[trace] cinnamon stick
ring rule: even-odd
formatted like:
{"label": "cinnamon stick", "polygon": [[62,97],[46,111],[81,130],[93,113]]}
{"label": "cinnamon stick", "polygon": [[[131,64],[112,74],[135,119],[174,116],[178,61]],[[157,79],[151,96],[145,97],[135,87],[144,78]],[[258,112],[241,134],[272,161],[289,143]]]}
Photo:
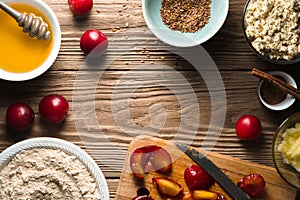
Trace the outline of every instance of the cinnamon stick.
{"label": "cinnamon stick", "polygon": [[256,76],[257,77],[265,80],[273,84],[283,91],[293,96],[297,99],[300,100],[300,90],[290,85],[286,82],[265,72],[259,70],[255,68],[253,68],[252,71],[252,75]]}

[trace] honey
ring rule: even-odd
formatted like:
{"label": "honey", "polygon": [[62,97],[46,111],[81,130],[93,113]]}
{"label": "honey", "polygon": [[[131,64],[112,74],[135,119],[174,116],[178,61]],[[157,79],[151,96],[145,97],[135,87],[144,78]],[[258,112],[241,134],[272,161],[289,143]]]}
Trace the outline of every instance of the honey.
{"label": "honey", "polygon": [[[6,13],[0,9],[0,23],[1,21],[0,30],[0,69],[10,72],[17,73],[22,73],[31,71],[43,64],[50,54],[52,47],[53,47],[54,39],[46,40],[39,40],[35,38],[30,37],[28,33],[24,33],[22,29],[14,19]],[[40,17],[50,26],[50,24],[45,15],[40,11],[30,5],[17,3],[13,3],[9,5],[21,13],[25,12],[28,13],[32,13]],[[54,33],[53,32],[49,26],[50,33]]]}

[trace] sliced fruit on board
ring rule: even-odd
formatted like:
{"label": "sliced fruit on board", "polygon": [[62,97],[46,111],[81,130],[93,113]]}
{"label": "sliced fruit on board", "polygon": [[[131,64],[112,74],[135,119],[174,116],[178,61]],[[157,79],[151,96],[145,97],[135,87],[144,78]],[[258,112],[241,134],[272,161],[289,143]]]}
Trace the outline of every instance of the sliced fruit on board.
{"label": "sliced fruit on board", "polygon": [[[143,136],[139,136],[130,143],[120,179],[118,188],[115,199],[118,200],[126,200],[130,199],[136,195],[136,191],[141,187],[146,187],[150,192],[151,197],[156,200],[167,199],[160,195],[152,181],[152,178],[163,176],[155,171],[147,174],[146,175],[143,181],[137,181],[137,178],[132,173],[130,167],[130,154],[136,149],[148,145],[155,145],[160,146],[167,150],[173,159],[172,170],[167,176],[170,177],[182,186],[185,190],[188,188],[184,180],[184,170],[189,166],[195,163],[177,148],[173,142],[151,137]],[[295,199],[297,192],[297,190],[285,182],[278,174],[274,168],[267,166],[239,159],[213,152],[205,153],[207,157],[224,171],[226,175],[230,177],[236,184],[245,176],[249,174],[256,173],[264,177],[266,183],[264,192],[257,196],[254,200],[278,199],[279,195],[283,199]],[[231,199],[221,188],[218,184],[214,184],[211,188],[211,191],[223,194],[227,199]],[[197,149],[202,152],[201,149]]]}

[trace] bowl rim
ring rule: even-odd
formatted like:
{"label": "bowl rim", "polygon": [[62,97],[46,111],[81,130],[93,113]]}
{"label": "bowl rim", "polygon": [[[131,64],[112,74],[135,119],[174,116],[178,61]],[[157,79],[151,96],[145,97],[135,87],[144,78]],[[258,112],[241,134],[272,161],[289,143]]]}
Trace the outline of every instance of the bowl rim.
{"label": "bowl rim", "polygon": [[[272,157],[273,163],[277,172],[284,181],[295,188],[300,189],[300,186],[295,185],[290,182],[281,172],[277,163],[275,160],[276,160],[275,156],[275,152],[279,152],[275,149],[275,143],[278,137],[279,137],[279,133],[286,124],[286,123],[290,121],[297,116],[300,115],[300,111],[297,111],[285,119],[279,126],[276,130],[274,136],[273,135],[272,146]],[[286,164],[285,165],[292,169],[296,172],[299,173],[293,168],[290,165]],[[294,126],[295,126],[295,124],[292,126],[286,128],[290,128]]]}
{"label": "bowl rim", "polygon": [[[296,100],[296,98],[288,94],[287,95],[285,99],[281,102],[275,105],[269,104],[262,98],[261,93],[261,89],[263,82],[265,82],[266,81],[262,79],[259,81],[258,90],[257,88],[259,100],[261,101],[264,106],[271,110],[279,111],[284,110],[288,108],[293,105]],[[297,86],[296,82],[292,76],[285,72],[281,71],[270,71],[269,73],[276,76],[277,75],[281,77],[287,82],[294,87],[297,88]]]}
{"label": "bowl rim", "polygon": [[60,49],[61,43],[61,31],[59,22],[54,12],[44,1],[36,0],[26,0],[28,1],[20,0],[3,0],[4,3],[24,3],[34,7],[44,13],[52,27],[52,39],[54,40],[52,49],[49,55],[43,63],[39,66],[31,71],[22,73],[17,73],[6,71],[2,69],[0,69],[0,79],[1,79],[9,81],[24,81],[28,80],[33,79],[41,75],[45,72],[52,66],[56,59],[58,55]]}
{"label": "bowl rim", "polygon": [[26,139],[10,146],[4,150],[0,154],[0,171],[8,163],[9,163],[14,156],[23,150],[27,150],[37,148],[44,148],[59,149],[63,151],[73,155],[85,165],[95,180],[99,191],[99,194],[102,200],[109,200],[109,192],[106,180],[104,175],[99,167],[89,154],[82,149],[78,146],[72,143],[65,140],[56,138],[48,137],[38,137],[36,138]]}
{"label": "bowl rim", "polygon": [[277,59],[272,59],[266,56],[264,56],[255,49],[252,44],[246,33],[245,14],[246,16],[247,9],[251,1],[254,1],[252,0],[247,0],[247,1],[244,7],[242,17],[242,29],[244,37],[247,42],[247,43],[250,48],[257,56],[263,60],[273,64],[284,65],[290,65],[295,64],[300,62],[300,53],[295,57],[296,59],[287,60],[281,59],[275,60]]}
{"label": "bowl rim", "polygon": [[[146,22],[147,26],[154,35],[163,42],[169,45],[177,47],[192,47],[198,45],[200,45],[205,42],[212,38],[222,27],[227,18],[229,10],[229,0],[221,0],[226,3],[223,6],[226,13],[219,21],[218,26],[214,26],[216,27],[210,32],[209,36],[203,37],[199,40],[197,40],[197,41],[187,37],[189,41],[194,41],[192,42],[183,42],[179,43],[177,42],[176,44],[160,36],[164,34],[162,33],[161,33],[154,28],[153,29],[153,24],[149,18],[148,14],[147,6],[145,6],[149,0],[142,0],[142,10],[145,22]],[[173,33],[189,34],[194,34],[198,32],[198,31],[194,33],[182,33],[179,31],[171,30],[175,32]],[[170,30],[165,24],[164,26],[165,28],[169,30]]]}

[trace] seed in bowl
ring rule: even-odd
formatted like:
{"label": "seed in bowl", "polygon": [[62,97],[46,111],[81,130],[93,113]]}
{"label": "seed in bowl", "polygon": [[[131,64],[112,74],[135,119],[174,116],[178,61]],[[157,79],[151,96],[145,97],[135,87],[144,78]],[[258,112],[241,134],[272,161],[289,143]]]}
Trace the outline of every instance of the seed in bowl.
{"label": "seed in bowl", "polygon": [[283,141],[279,144],[278,149],[279,152],[281,152],[281,154],[285,163],[290,165],[298,171],[300,172],[300,123],[296,123],[295,126],[286,130],[282,137],[283,137]]}
{"label": "seed in bowl", "polygon": [[252,46],[260,53],[265,56],[269,57],[271,59],[276,59],[291,60],[300,53],[300,32],[299,25],[300,11],[300,7],[299,0],[252,0],[249,4],[246,11],[245,16],[245,31],[247,36],[251,42]]}
{"label": "seed in bowl", "polygon": [[210,7],[211,9],[211,0],[162,0],[162,7],[160,11],[163,22],[165,24],[172,30],[177,30],[183,32],[196,32],[205,26],[209,21],[211,14]]}
{"label": "seed in bowl", "polygon": [[19,199],[33,199],[37,200],[54,199],[62,199],[66,200],[83,199],[97,200],[100,199],[98,189],[95,180],[84,164],[76,157],[61,150],[45,148],[36,148],[32,149],[24,150],[14,156],[12,160],[0,170],[0,200]]}

